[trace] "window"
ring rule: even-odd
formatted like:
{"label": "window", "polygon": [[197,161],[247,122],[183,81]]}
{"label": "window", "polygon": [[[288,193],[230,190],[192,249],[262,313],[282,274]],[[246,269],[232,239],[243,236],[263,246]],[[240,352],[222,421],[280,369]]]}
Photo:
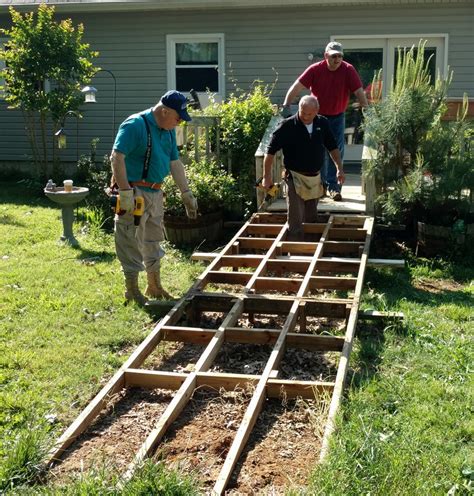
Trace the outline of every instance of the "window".
{"label": "window", "polygon": [[224,60],[224,34],[195,34],[193,35],[167,35],[168,79],[168,88],[177,90],[186,93],[193,89],[198,92],[199,96],[204,99],[208,91],[217,95],[218,101],[225,97]]}

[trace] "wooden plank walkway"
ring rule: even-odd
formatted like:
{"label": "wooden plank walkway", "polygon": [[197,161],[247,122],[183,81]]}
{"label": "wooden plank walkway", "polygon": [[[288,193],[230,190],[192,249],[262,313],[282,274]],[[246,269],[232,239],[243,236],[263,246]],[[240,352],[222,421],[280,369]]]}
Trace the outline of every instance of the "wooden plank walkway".
{"label": "wooden plank walkway", "polygon": [[[355,333],[373,226],[373,218],[360,215],[330,215],[325,223],[304,224],[305,240],[300,242],[287,242],[288,226],[285,213],[257,213],[240,229],[232,239],[210,263],[184,297],[180,299],[59,439],[49,457],[48,466],[60,463],[64,453],[104,410],[112,396],[129,387],[162,388],[175,392],[172,399],[162,414],[157,417],[153,428],[137,452],[124,477],[128,480],[145,458],[153,454],[168,430],[182,413],[197,388],[232,390],[237,387],[253,386],[252,396],[215,482],[212,494],[223,495],[259,415],[270,397],[307,398],[321,402],[320,393],[327,390],[332,395],[322,446],[321,457],[325,456],[343,390]],[[313,352],[324,350],[340,354],[335,382],[311,380],[289,380],[280,378],[280,364],[287,350],[292,348],[301,348]],[[262,372],[258,374],[238,374],[210,372],[213,363],[225,343],[244,343],[272,346],[271,351]],[[198,343],[206,347],[191,371],[171,372],[147,369],[143,363],[161,341],[176,341],[184,343]],[[313,321],[324,318],[340,320],[344,328],[341,335],[318,335],[311,327]],[[222,312],[223,320],[217,328],[202,328],[199,324],[205,312]],[[251,324],[262,316],[277,316],[280,323],[272,329],[256,328]]]}

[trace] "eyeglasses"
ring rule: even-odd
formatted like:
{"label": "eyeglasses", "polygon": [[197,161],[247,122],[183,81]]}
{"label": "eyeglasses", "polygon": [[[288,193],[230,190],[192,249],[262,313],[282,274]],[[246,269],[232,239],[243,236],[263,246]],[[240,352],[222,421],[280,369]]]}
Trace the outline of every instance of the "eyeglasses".
{"label": "eyeglasses", "polygon": [[333,54],[329,56],[333,59],[339,58],[343,58],[343,55],[341,54]]}

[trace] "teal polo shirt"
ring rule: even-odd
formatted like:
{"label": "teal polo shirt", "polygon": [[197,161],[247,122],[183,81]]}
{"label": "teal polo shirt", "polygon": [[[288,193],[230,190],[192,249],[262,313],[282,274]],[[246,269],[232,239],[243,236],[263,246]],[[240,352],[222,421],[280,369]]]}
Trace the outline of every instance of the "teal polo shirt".
{"label": "teal polo shirt", "polygon": [[[140,181],[143,173],[144,161],[147,145],[147,133],[146,126],[140,114],[134,114],[129,117],[120,125],[114,144],[113,149],[125,155],[126,172],[129,182]],[[149,123],[152,140],[152,151],[148,173],[144,181],[161,183],[170,172],[170,162],[179,158],[179,154],[176,143],[176,134],[175,129],[171,130],[163,130],[157,125],[152,112],[152,107],[144,112],[145,117]],[[150,187],[142,189],[153,191]]]}

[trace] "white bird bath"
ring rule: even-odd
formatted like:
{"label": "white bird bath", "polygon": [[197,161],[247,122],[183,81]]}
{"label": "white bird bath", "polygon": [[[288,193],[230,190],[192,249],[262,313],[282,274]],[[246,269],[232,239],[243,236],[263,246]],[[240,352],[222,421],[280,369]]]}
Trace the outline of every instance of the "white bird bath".
{"label": "white bird bath", "polygon": [[89,189],[85,187],[78,187],[74,186],[72,191],[68,192],[64,191],[64,187],[57,187],[53,190],[44,190],[46,196],[51,200],[61,206],[62,211],[63,233],[60,240],[76,247],[79,243],[74,236],[72,228],[74,219],[74,206],[85,198],[89,194]]}

